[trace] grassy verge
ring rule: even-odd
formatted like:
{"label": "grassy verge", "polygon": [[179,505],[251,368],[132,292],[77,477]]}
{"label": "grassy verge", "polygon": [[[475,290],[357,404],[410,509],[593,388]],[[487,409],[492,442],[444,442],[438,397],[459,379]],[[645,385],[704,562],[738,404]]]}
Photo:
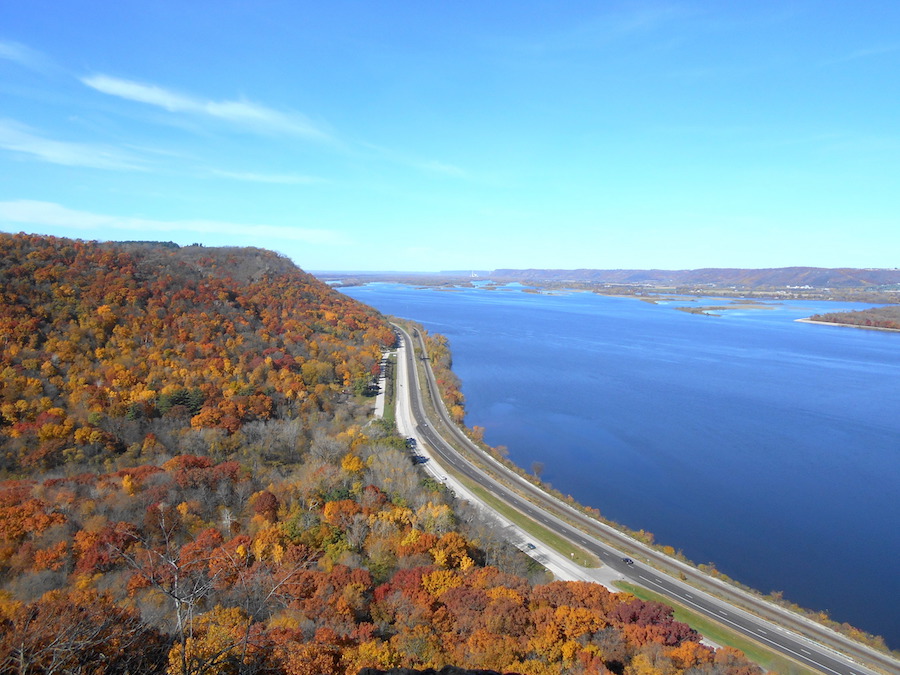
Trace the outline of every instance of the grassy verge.
{"label": "grassy verge", "polygon": [[397,368],[397,358],[396,353],[390,355],[389,359],[389,364],[390,380],[385,382],[385,404],[384,408],[383,419],[393,427],[396,427],[396,412]]}
{"label": "grassy verge", "polygon": [[599,559],[561,537],[549,529],[530,519],[500,500],[483,488],[463,479],[456,478],[463,483],[468,490],[508,520],[527,533],[535,540],[551,548],[568,557],[584,567],[592,568],[600,566]]}
{"label": "grassy verge", "polygon": [[792,660],[768,649],[760,643],[743,636],[715,621],[690,610],[679,604],[646,588],[625,582],[616,582],[617,587],[643,600],[659,602],[674,608],[674,616],[677,620],[687,624],[715,643],[736,648],[745,653],[747,657],[767,670],[784,675],[816,675],[817,671],[811,670]]}

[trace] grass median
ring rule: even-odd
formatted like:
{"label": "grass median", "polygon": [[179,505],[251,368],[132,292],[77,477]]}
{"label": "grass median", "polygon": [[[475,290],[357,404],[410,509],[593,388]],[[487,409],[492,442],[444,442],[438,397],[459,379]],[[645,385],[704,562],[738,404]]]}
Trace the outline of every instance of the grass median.
{"label": "grass median", "polygon": [[389,380],[385,381],[385,404],[383,416],[384,420],[393,427],[396,426],[396,403],[397,381],[397,355],[395,351],[388,356],[388,367],[391,375]]}
{"label": "grass median", "polygon": [[457,477],[470,492],[506,519],[527,533],[535,540],[553,549],[586,568],[595,568],[600,565],[599,560],[593,555],[519,512],[480,486],[467,480]]}

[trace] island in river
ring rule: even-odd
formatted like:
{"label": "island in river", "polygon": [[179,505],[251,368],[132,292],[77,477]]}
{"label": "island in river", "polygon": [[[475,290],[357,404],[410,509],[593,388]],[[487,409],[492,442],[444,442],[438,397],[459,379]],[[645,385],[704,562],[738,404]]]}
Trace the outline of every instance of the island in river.
{"label": "island in river", "polygon": [[653,297],[663,294],[698,297],[735,298],[743,301],[765,299],[798,300],[835,300],[888,305],[900,303],[900,269],[873,269],[788,267],[769,269],[712,268],[692,270],[609,270],[501,269],[490,271],[449,271],[424,273],[406,272],[315,272],[317,276],[339,286],[353,286],[373,282],[389,282],[428,287],[503,286],[514,282],[544,291],[562,290],[582,290],[608,295],[631,295],[639,297]]}
{"label": "island in river", "polygon": [[806,321],[850,326],[862,328],[891,331],[900,331],[900,305],[891,305],[887,306],[848,312],[837,312],[813,315]]}
{"label": "island in river", "polygon": [[544,293],[562,290],[581,290],[606,295],[639,297],[650,302],[681,300],[692,303],[700,296],[731,300],[732,304],[705,306],[686,304],[673,307],[683,312],[719,317],[718,312],[731,309],[766,308],[758,300],[818,300],[864,302],[885,306],[856,311],[816,314],[802,321],[900,332],[900,273],[900,269],[873,269],[789,267],[769,269],[712,268],[693,270],[608,270],[504,269],[476,272],[448,271],[433,273],[393,272],[356,272],[316,273],[334,286],[352,286],[373,282],[393,282],[416,286],[455,289],[462,287],[501,288],[513,282],[528,286],[527,292]]}

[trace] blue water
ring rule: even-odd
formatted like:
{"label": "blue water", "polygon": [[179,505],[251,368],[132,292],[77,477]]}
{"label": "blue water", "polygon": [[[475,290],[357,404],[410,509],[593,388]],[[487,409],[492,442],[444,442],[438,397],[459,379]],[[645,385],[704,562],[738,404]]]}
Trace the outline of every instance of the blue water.
{"label": "blue water", "polygon": [[511,459],[526,469],[542,461],[544,481],[628,527],[654,532],[657,542],[674,546],[696,563],[713,561],[722,572],[761,591],[782,590],[787,599],[885,637],[890,647],[900,647],[900,499],[900,335],[794,322],[815,313],[864,307],[850,303],[801,302],[769,303],[770,309],[736,309],[719,318],[693,315],[630,298],[613,298],[584,293],[539,295],[515,289],[442,291],[391,284],[376,284],[342,290],[382,312],[419,321],[430,331],[447,334],[466,398],[467,424],[483,426],[487,443],[508,446]]}

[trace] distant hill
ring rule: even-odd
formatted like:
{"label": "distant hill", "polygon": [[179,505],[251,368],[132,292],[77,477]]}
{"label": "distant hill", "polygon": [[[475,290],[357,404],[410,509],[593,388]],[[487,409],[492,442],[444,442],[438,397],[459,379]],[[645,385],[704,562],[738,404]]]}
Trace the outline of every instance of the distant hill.
{"label": "distant hill", "polygon": [[608,270],[586,269],[567,270],[553,269],[496,269],[489,275],[491,279],[509,279],[534,283],[545,282],[578,282],[667,286],[696,285],[700,286],[751,289],[798,287],[810,286],[816,288],[851,288],[892,286],[900,284],[900,269],[876,269],[788,267],[764,269],[710,268],[690,270]]}

